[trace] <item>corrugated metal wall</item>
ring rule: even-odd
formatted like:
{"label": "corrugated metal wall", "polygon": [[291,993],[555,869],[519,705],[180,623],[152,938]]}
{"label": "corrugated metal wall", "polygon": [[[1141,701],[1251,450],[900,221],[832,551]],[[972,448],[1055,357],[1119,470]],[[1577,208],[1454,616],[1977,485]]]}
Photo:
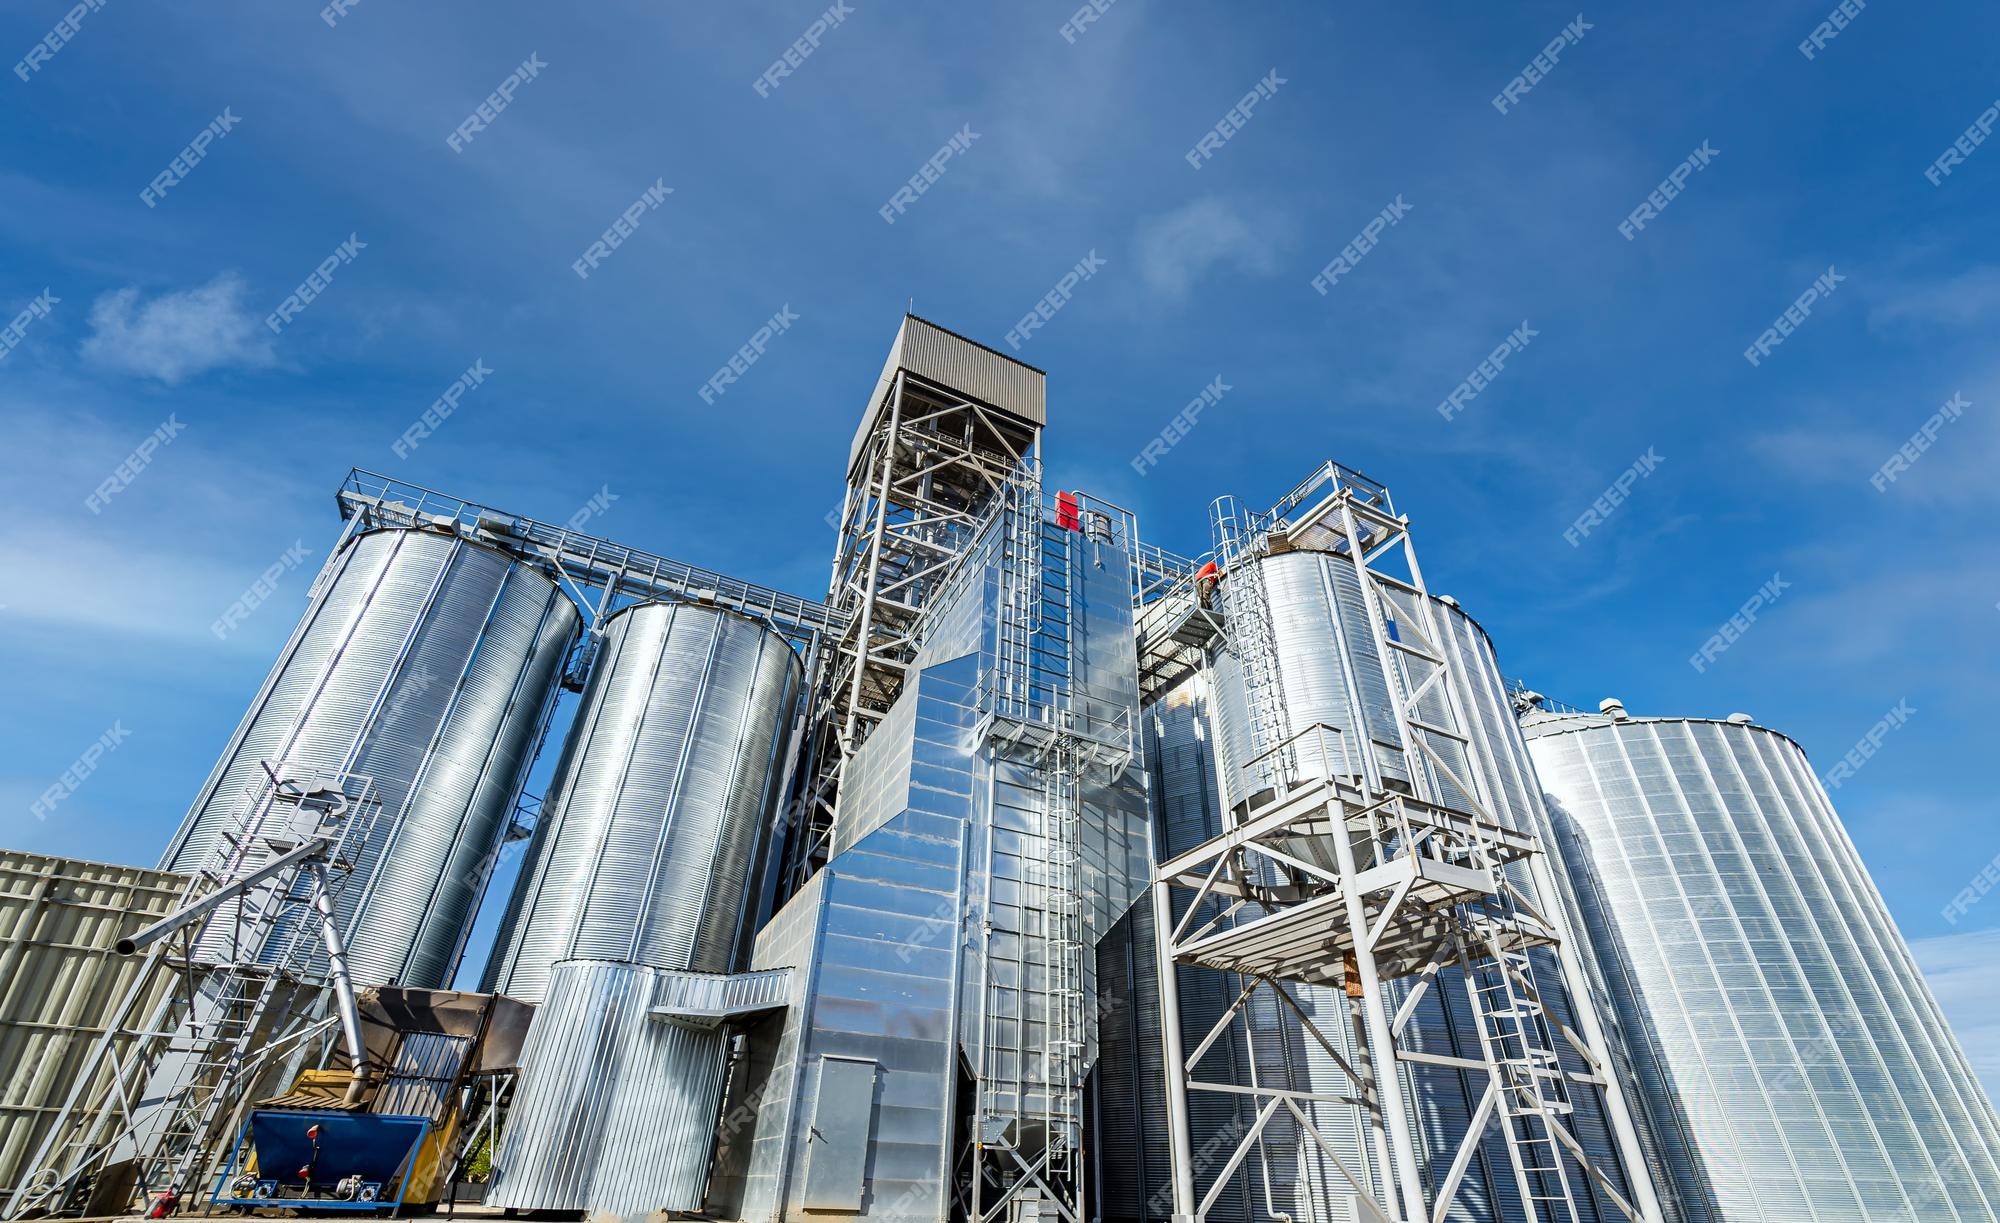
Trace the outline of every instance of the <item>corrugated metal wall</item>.
{"label": "corrugated metal wall", "polygon": [[554,962],[587,957],[716,974],[735,970],[769,819],[774,809],[802,669],[786,640],[760,624],[717,608],[661,604],[630,608],[609,618],[593,675],[575,718],[554,785],[487,973],[485,989],[530,1001],[539,1001]]}
{"label": "corrugated metal wall", "polygon": [[[108,1016],[131,987],[146,960],[116,955],[114,943],[176,907],[190,879],[186,875],[0,850],[0,1064],[16,1071],[0,1083],[0,1195],[36,1170],[26,1167],[74,1083]],[[172,974],[161,970],[144,987],[134,1014],[148,1016],[174,984]],[[109,1074],[103,1072],[83,1097],[92,1114],[101,1108]]]}
{"label": "corrugated metal wall", "polygon": [[578,959],[556,965],[521,1057],[524,1068],[484,1200],[490,1207],[605,1212],[636,1219],[656,1210],[694,1211],[702,1205],[727,1059],[727,1030],[698,1031],[650,1017],[663,970]]}
{"label": "corrugated metal wall", "polygon": [[371,776],[384,808],[369,847],[339,896],[352,969],[359,984],[446,985],[508,822],[580,617],[549,577],[499,552],[444,534],[397,530],[359,535],[335,558],[335,571],[302,620],[165,854],[165,868],[191,871],[214,866],[270,761]]}

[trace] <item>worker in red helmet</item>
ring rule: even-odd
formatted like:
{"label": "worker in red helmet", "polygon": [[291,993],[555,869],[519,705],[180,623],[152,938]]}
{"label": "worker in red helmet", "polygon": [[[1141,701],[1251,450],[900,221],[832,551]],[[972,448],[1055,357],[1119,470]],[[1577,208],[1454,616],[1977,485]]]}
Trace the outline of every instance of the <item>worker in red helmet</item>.
{"label": "worker in red helmet", "polygon": [[1195,585],[1202,608],[1212,608],[1212,596],[1219,582],[1219,568],[1216,562],[1212,560],[1202,566],[1198,571],[1195,578]]}

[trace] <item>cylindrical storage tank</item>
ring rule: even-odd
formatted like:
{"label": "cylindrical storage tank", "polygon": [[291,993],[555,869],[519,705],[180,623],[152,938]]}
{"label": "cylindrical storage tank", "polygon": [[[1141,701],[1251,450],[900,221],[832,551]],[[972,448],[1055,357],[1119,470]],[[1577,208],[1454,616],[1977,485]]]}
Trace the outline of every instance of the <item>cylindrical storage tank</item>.
{"label": "cylindrical storage tank", "polygon": [[381,806],[368,846],[340,891],[339,905],[356,983],[433,988],[447,986],[496,851],[508,826],[581,617],[546,573],[521,559],[448,533],[382,529],[356,536],[344,547],[163,857],[162,869],[187,872],[216,866],[269,762],[371,777]]}
{"label": "cylindrical storage tank", "polygon": [[2000,1209],[2000,1125],[1802,749],[1786,736],[1744,721],[1633,717],[1531,713],[1524,727],[1589,932],[1640,1075],[1643,1100],[1689,1223],[1858,1223],[1889,1219],[1992,1223]]}
{"label": "cylindrical storage tank", "polygon": [[601,648],[487,973],[487,989],[530,1001],[540,1000],[556,961],[589,958],[703,972],[734,969],[783,776],[784,753],[803,672],[786,639],[759,622],[709,606],[660,603],[634,606],[608,618]]}
{"label": "cylindrical storage tank", "polygon": [[692,1211],[701,1207],[727,1066],[728,1030],[688,1028],[650,1016],[663,971],[645,966],[573,959],[548,970],[544,996],[521,1053],[522,1070],[484,1203],[518,1209],[583,1211],[595,1219],[602,1212],[637,1220],[659,1210]]}
{"label": "cylindrical storage tank", "polygon": [[[1372,637],[1362,585],[1351,563],[1329,553],[1294,551],[1245,561],[1224,577],[1220,593],[1231,624],[1260,611],[1255,589],[1261,583],[1268,610],[1276,671],[1291,732],[1322,723],[1339,733],[1305,736],[1292,751],[1299,778],[1362,774],[1363,752],[1373,752],[1382,776],[1408,782],[1392,700]],[[1269,783],[1262,770],[1243,768],[1276,744],[1259,738],[1253,723],[1250,689],[1255,677],[1247,674],[1239,649],[1222,647],[1211,658],[1218,751],[1233,764],[1219,780],[1224,806],[1239,813],[1248,799]]]}
{"label": "cylindrical storage tank", "polygon": [[[1446,806],[1469,812],[1482,807],[1511,828],[1540,834],[1546,822],[1540,795],[1492,644],[1482,628],[1452,601],[1432,598],[1429,620],[1438,630],[1446,673],[1420,698],[1418,721],[1464,732],[1465,744],[1433,734],[1429,744],[1450,766],[1447,773],[1411,744],[1406,750],[1360,574],[1341,554],[1300,549],[1242,561],[1221,578],[1229,635],[1241,647],[1259,582],[1268,605],[1270,644],[1283,694],[1282,724],[1258,734],[1245,676],[1252,666],[1228,647],[1212,653],[1212,714],[1221,800],[1237,819],[1268,781],[1253,760],[1278,740],[1322,722],[1345,733],[1301,738],[1292,758],[1298,778],[1366,775],[1366,751],[1385,787],[1408,787],[1414,771]],[[1446,1168],[1487,1087],[1485,1077],[1414,1061],[1401,1068],[1421,1159]],[[1477,1056],[1481,1039],[1460,969],[1450,968],[1423,994],[1403,1029],[1406,1048],[1443,1056]],[[1534,1223],[1537,1208],[1519,1198],[1505,1141],[1491,1128],[1456,1195],[1463,1217]],[[1570,1129],[1596,1165],[1619,1179],[1618,1192],[1631,1198],[1629,1178],[1646,1170],[1622,1168],[1601,1091],[1577,1085]],[[1537,987],[1554,1020],[1578,1029],[1577,989],[1588,999],[1589,982],[1568,981],[1550,947],[1530,952]],[[1263,1081],[1289,1076],[1302,1090],[1323,1090],[1340,1076],[1311,1040],[1294,1034],[1285,1067],[1258,1066]],[[1430,630],[1415,593],[1383,583],[1377,587],[1391,639],[1412,642]],[[1570,1165],[1571,1183],[1582,1223],[1607,1223],[1624,1218],[1609,1196]],[[1335,991],[1299,991],[1299,998],[1325,1008],[1322,1025],[1337,1044],[1348,1038]],[[1296,1177],[1304,1199],[1338,1179],[1307,1152]],[[1591,1067],[1567,1042],[1558,1041],[1557,1052],[1572,1075],[1589,1076]],[[1405,685],[1420,686],[1431,663],[1406,658]],[[1530,897],[1538,892],[1520,863],[1509,876]],[[1407,996],[1407,981],[1390,986],[1392,999]],[[1294,1025],[1289,1015],[1270,1020],[1279,1029]],[[1570,932],[1588,962],[1582,932]],[[1560,910],[1560,898],[1547,898],[1544,906]],[[1474,792],[1460,793],[1454,775]],[[1357,1148],[1364,1130],[1351,1131]]]}

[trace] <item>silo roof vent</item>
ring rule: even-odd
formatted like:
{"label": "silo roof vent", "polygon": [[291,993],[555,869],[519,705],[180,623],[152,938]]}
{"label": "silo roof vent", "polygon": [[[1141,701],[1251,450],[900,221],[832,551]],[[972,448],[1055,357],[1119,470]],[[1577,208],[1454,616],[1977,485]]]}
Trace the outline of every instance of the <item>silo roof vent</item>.
{"label": "silo roof vent", "polygon": [[1726,721],[1733,724],[1744,725],[1752,724],[1754,721],[1752,715],[1742,712],[1735,712],[1728,715]]}
{"label": "silo roof vent", "polygon": [[1599,703],[1599,712],[1617,721],[1629,720],[1629,715],[1622,701],[1615,697],[1607,697]]}

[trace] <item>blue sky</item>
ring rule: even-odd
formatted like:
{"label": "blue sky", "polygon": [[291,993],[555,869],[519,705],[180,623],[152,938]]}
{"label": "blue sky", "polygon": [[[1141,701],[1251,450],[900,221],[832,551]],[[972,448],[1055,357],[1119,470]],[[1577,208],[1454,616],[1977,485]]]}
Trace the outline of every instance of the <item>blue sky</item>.
{"label": "blue sky", "polygon": [[[857,4],[774,89],[753,86],[825,7],[357,3],[329,24],[317,5],[111,3],[82,17],[55,54],[0,79],[0,320],[54,297],[1,361],[0,665],[17,691],[0,714],[0,830],[10,847],[150,864],[294,622],[310,563],[224,642],[208,626],[297,540],[321,559],[337,528],[331,493],[353,464],[544,518],[566,518],[606,488],[616,496],[595,527],[623,541],[811,595],[823,593],[846,442],[905,306],[993,346],[1080,260],[1104,262],[1018,354],[1049,373],[1051,479],[1133,506],[1156,543],[1198,553],[1215,493],[1267,503],[1324,456],[1375,475],[1413,518],[1428,578],[1486,624],[1509,671],[1579,705],[1616,693],[1637,713],[1751,714],[1801,740],[1824,773],[1894,707],[1916,711],[1835,795],[1854,839],[1967,1035],[2000,997],[2000,896],[1942,913],[2000,846],[1987,767],[2000,610],[1994,527],[2000,264],[1992,212],[2000,148],[1977,147],[1934,186],[1924,173],[1994,102],[1992,6],[1869,4],[1809,58],[1798,49],[1833,7],[1825,0],[1584,10],[1582,35],[1504,115],[1490,101],[1580,14],[1553,6],[1116,3],[1066,37],[1074,0],[971,7]],[[475,360],[494,372],[407,458],[392,443]],[[115,723],[126,738],[46,821],[28,809],[55,777]],[[70,6],[32,0],[0,13],[0,62],[23,58]],[[697,390],[781,308],[799,317],[712,406]],[[1230,389],[1143,477],[1130,458],[1218,376]],[[571,265],[656,183],[673,190],[585,280]],[[1436,407],[1525,321],[1534,337],[1449,421]],[[1688,660],[1775,573],[1790,585],[1700,672]],[[279,335],[262,321],[350,237],[363,244]],[[1629,241],[1617,227],[1704,142],[1715,156]],[[1396,200],[1409,209],[1323,296],[1309,282]],[[1869,480],[1955,394],[1970,404],[1894,482]],[[546,64],[457,152],[446,138],[531,55]],[[1645,454],[1663,460],[1575,547],[1563,533]],[[878,211],[954,133],[976,133],[892,225]],[[97,513],[84,500],[169,418],[180,431]],[[1282,82],[1198,169],[1185,155],[1273,71]],[[1841,278],[1756,365],[1742,355],[1830,267]],[[149,207],[140,194],[223,114],[227,131]],[[2000,1034],[1968,1041],[2000,1082]]]}

